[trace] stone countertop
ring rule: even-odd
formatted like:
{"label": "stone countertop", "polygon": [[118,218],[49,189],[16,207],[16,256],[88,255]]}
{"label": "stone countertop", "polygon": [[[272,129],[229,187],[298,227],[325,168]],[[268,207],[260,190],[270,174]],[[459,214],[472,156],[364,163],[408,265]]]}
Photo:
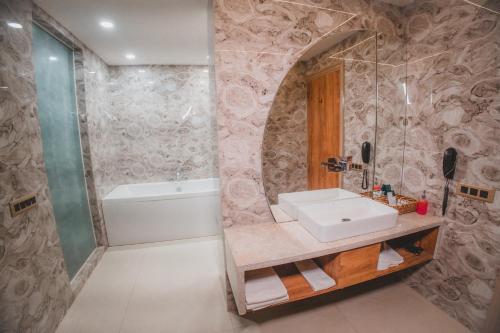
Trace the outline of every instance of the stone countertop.
{"label": "stone countertop", "polygon": [[269,223],[232,227],[224,230],[226,244],[236,267],[240,271],[244,271],[283,264],[317,257],[348,250],[380,242],[440,226],[443,221],[443,217],[433,216],[422,216],[415,213],[411,213],[398,216],[397,225],[392,228],[376,232],[330,242],[323,243],[318,241],[296,221],[281,223]]}

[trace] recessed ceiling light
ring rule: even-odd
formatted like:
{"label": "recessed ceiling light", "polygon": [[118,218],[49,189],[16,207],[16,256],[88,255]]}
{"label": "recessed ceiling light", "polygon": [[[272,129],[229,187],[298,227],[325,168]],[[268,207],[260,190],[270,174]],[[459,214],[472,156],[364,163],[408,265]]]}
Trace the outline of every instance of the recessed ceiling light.
{"label": "recessed ceiling light", "polygon": [[57,57],[53,56],[49,56],[49,60],[55,62],[53,61],[57,61],[59,59]]}
{"label": "recessed ceiling light", "polygon": [[130,53],[128,53],[124,56],[128,59],[131,60],[135,59],[135,55]]}
{"label": "recessed ceiling light", "polygon": [[99,23],[101,27],[102,27],[106,29],[110,29],[114,28],[114,23],[110,21],[106,20],[101,20]]}
{"label": "recessed ceiling light", "polygon": [[137,72],[141,73],[145,73],[145,70],[143,69],[139,69],[139,71]]}
{"label": "recessed ceiling light", "polygon": [[91,74],[95,74],[97,72],[93,71],[90,71],[87,73]]}
{"label": "recessed ceiling light", "polygon": [[6,86],[0,86],[0,89],[5,90],[9,88]]}
{"label": "recessed ceiling light", "polygon": [[7,25],[10,27],[17,29],[20,29],[24,27],[19,23],[15,22],[14,22],[7,22]]}

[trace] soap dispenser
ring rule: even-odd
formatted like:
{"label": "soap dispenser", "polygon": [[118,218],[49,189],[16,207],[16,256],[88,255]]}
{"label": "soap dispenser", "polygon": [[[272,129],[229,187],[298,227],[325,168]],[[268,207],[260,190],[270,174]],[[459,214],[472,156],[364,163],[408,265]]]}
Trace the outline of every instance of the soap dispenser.
{"label": "soap dispenser", "polygon": [[419,201],[417,202],[416,207],[416,212],[421,215],[426,215],[428,207],[428,202],[426,198],[426,192],[425,189]]}

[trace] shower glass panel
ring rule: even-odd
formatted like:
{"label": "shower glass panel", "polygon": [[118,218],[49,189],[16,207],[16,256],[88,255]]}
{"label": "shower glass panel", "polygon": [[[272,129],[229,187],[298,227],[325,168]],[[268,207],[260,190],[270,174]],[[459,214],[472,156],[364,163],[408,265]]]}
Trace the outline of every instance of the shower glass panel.
{"label": "shower glass panel", "polygon": [[76,104],[73,55],[73,51],[39,27],[33,25],[33,44],[38,113],[41,127],[43,146],[43,154],[57,227],[66,265],[70,279],[74,276],[96,246],[93,231],[85,183]]}

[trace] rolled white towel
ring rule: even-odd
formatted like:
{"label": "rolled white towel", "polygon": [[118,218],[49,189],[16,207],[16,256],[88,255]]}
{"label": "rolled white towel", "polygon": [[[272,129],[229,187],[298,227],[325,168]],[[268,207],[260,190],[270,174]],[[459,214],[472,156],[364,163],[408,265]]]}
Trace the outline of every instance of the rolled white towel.
{"label": "rolled white towel", "polygon": [[246,305],[260,305],[267,302],[279,300],[280,301],[286,297],[288,300],[288,292],[280,279],[272,267],[270,267],[248,272],[247,272],[245,284]]}
{"label": "rolled white towel", "polygon": [[328,275],[311,259],[307,260],[301,261],[294,263],[297,268],[307,281],[313,290],[317,291],[330,288],[336,285],[335,280]]}

